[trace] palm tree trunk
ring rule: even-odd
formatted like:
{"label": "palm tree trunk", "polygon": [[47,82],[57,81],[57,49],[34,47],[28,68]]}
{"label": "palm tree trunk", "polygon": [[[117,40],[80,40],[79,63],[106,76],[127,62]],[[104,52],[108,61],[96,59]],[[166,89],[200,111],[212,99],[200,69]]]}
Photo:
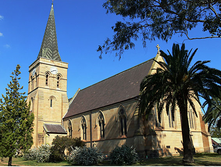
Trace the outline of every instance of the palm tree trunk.
{"label": "palm tree trunk", "polygon": [[8,166],[12,166],[12,157],[9,157],[8,164]]}
{"label": "palm tree trunk", "polygon": [[181,120],[182,135],[183,141],[183,150],[184,148],[183,157],[183,162],[186,163],[186,162],[188,163],[192,163],[194,162],[192,148],[192,143],[190,139],[190,131],[188,122],[187,109],[187,103],[184,103],[184,100],[179,100],[178,102],[179,110],[180,108]]}

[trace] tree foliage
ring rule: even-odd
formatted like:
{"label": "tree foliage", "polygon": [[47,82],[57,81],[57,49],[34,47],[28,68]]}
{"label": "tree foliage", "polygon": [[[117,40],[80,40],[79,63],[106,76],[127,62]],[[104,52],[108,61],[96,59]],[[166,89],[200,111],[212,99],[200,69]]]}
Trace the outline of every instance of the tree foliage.
{"label": "tree foliage", "polygon": [[183,159],[186,162],[193,162],[192,143],[190,137],[190,131],[187,112],[188,114],[187,106],[190,105],[195,113],[197,116],[197,114],[194,102],[195,101],[199,102],[199,96],[203,97],[210,105],[211,103],[210,96],[214,97],[218,97],[220,93],[218,93],[221,88],[221,71],[211,68],[206,65],[209,61],[198,61],[191,67],[191,62],[197,50],[197,49],[191,54],[192,49],[188,52],[185,48],[184,43],[180,49],[178,44],[174,44],[172,48],[172,55],[168,50],[169,54],[168,55],[161,50],[161,56],[164,58],[165,62],[161,62],[155,61],[159,64],[160,68],[154,69],[154,74],[146,76],[143,80],[140,86],[141,98],[140,96],[139,113],[141,116],[145,114],[148,118],[152,111],[153,107],[157,104],[158,112],[159,119],[164,105],[168,115],[170,108],[172,113],[172,118],[174,121],[174,112],[177,104],[178,105],[181,118],[181,124],[183,143],[184,150]]}
{"label": "tree foliage", "polygon": [[61,136],[63,137],[56,136],[53,140],[51,150],[51,154],[50,161],[61,161],[65,159],[65,155],[64,152],[66,148],[70,153],[72,151],[74,147],[83,147],[85,145],[83,141],[82,142],[80,138],[70,138],[66,136]]}
{"label": "tree foliage", "polygon": [[0,156],[3,157],[9,157],[9,160],[8,165],[11,166],[12,158],[13,155],[15,154],[16,150],[22,150],[26,151],[27,150],[32,146],[33,142],[32,134],[33,130],[33,123],[34,117],[33,113],[30,113],[30,105],[27,104],[25,93],[21,93],[22,88],[19,83],[20,77],[18,76],[22,73],[19,71],[20,67],[21,66],[17,65],[16,68],[12,74],[11,79],[12,79],[8,85],[8,88],[6,88],[6,95],[2,95],[2,99],[0,99],[0,123],[1,129],[0,152]]}
{"label": "tree foliage", "polygon": [[[107,39],[102,46],[97,47],[100,52],[100,59],[103,53],[107,53],[110,51],[119,51],[115,54],[120,57],[124,50],[130,49],[135,47],[134,40],[136,41],[140,36],[142,38],[144,48],[146,45],[146,41],[149,40],[161,39],[167,41],[175,34],[185,35],[189,40],[195,39],[216,38],[220,38],[221,34],[221,1],[217,0],[116,0],[107,0],[102,6],[107,9],[107,12],[114,13],[117,15],[121,15],[125,20],[116,22],[112,28],[114,32],[113,39]],[[201,37],[189,37],[189,31],[199,25],[202,25],[202,31],[210,34],[209,36]]]}
{"label": "tree foliage", "polygon": [[210,127],[210,132],[211,136],[217,138],[221,138],[221,132],[220,128],[214,127]]}

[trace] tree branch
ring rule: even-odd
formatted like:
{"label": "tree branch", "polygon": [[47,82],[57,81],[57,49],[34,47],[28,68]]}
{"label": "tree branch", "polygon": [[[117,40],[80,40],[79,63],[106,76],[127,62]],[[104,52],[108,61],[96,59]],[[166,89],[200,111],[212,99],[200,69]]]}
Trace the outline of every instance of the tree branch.
{"label": "tree branch", "polygon": [[[185,33],[184,31],[184,33],[186,36],[188,40],[192,40],[201,39],[207,39],[211,38],[209,39],[217,38],[221,38],[221,36],[214,36],[200,37],[196,37],[192,38],[188,36],[188,33]],[[184,42],[186,40],[185,38]]]}

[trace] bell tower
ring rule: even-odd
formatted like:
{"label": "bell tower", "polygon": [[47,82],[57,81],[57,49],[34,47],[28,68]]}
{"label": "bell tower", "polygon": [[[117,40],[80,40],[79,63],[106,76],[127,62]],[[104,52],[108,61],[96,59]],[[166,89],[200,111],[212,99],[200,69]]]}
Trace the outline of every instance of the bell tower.
{"label": "bell tower", "polygon": [[34,122],[34,131],[33,136],[34,146],[39,146],[42,144],[51,144],[53,139],[53,135],[48,133],[59,134],[64,134],[66,133],[62,126],[62,119],[68,108],[67,87],[67,75],[68,63],[62,62],[58,49],[55,23],[53,3],[52,3],[50,12],[41,46],[37,59],[29,66],[28,99],[31,103],[30,109],[34,114],[35,117]]}

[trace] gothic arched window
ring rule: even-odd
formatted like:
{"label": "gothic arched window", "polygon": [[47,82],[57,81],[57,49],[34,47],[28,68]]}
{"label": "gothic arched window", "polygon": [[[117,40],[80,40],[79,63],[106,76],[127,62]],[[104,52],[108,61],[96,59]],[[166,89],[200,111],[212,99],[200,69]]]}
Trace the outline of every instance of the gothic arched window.
{"label": "gothic arched window", "polygon": [[155,119],[155,123],[156,127],[160,127],[161,121],[160,117],[159,119],[159,114],[157,109],[157,105],[154,105],[154,111]]}
{"label": "gothic arched window", "polygon": [[36,89],[37,87],[37,73],[35,73],[36,85]]}
{"label": "gothic arched window", "polygon": [[31,76],[31,83],[32,91],[34,88],[34,78],[35,77]]}
{"label": "gothic arched window", "polygon": [[83,141],[84,140],[86,140],[86,120],[84,116],[82,116],[81,124],[82,130]]}
{"label": "gothic arched window", "polygon": [[69,137],[72,138],[72,124],[70,120],[69,119],[68,127]]}
{"label": "gothic arched window", "polygon": [[33,112],[34,106],[34,99],[35,98],[31,97],[31,108],[30,106],[31,112]]}
{"label": "gothic arched window", "polygon": [[189,123],[189,127],[192,129],[196,128],[195,127],[195,122],[193,110],[191,106],[190,105],[188,113]]}
{"label": "gothic arched window", "polygon": [[121,130],[121,134],[122,136],[125,135],[126,137],[127,133],[127,122],[125,110],[122,108],[121,108],[119,112],[120,126]]}
{"label": "gothic arched window", "polygon": [[[172,107],[170,106],[168,114],[169,127],[172,128],[174,128],[174,116],[172,114]],[[174,110],[174,112],[175,112],[175,111]]]}
{"label": "gothic arched window", "polygon": [[50,107],[53,107],[53,99],[51,97],[50,102]]}
{"label": "gothic arched window", "polygon": [[52,95],[52,96],[49,97],[49,106],[52,108],[54,106],[56,99],[56,97]]}
{"label": "gothic arched window", "polygon": [[104,117],[102,113],[100,111],[99,113],[98,119],[100,130],[100,138],[104,138],[105,136],[104,125],[105,125],[104,121]]}

